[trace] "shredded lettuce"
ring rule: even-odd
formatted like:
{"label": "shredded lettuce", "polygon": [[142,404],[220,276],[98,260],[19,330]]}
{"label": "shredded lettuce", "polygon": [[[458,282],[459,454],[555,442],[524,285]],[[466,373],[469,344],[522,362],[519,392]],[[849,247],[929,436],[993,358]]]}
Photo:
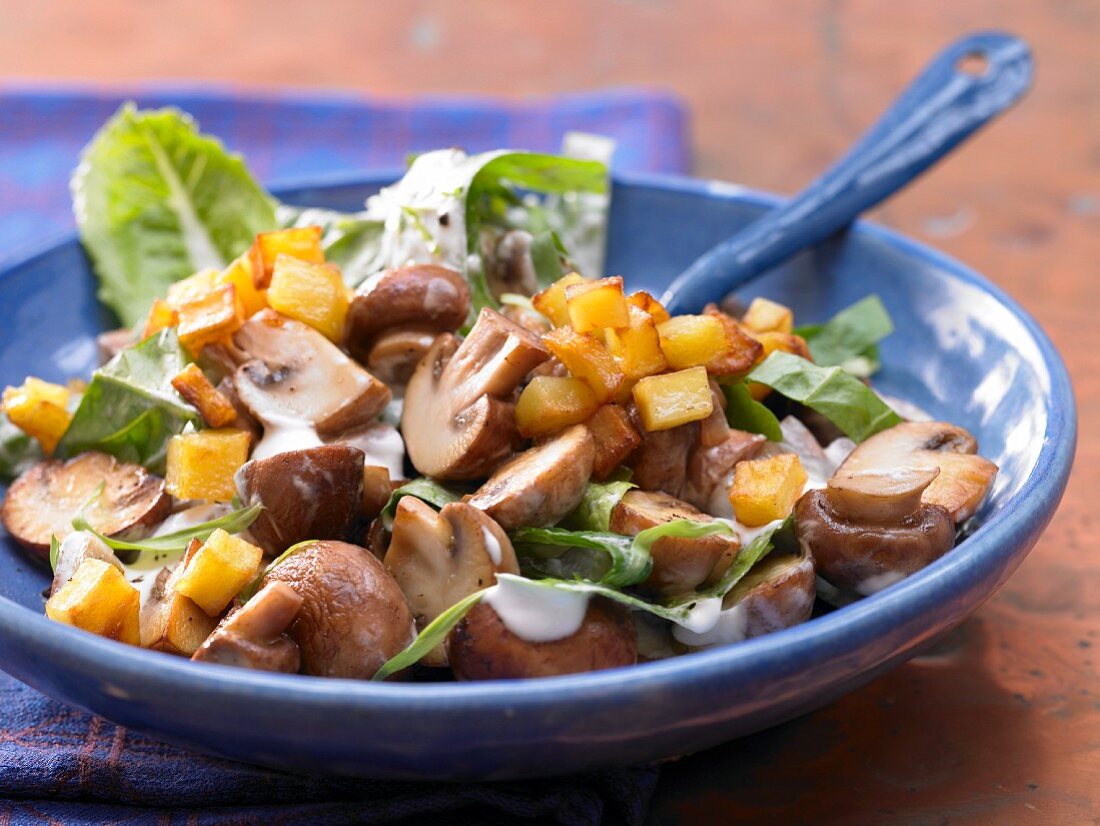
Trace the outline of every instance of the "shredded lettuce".
{"label": "shredded lettuce", "polygon": [[873,374],[879,367],[877,343],[892,333],[894,328],[891,318],[877,295],[870,295],[838,313],[824,324],[799,327],[794,331],[805,339],[815,362],[822,366],[839,366],[856,376],[867,377]]}
{"label": "shredded lettuce", "polygon": [[398,503],[404,496],[411,495],[425,502],[438,510],[447,504],[458,501],[461,495],[426,477],[421,477],[409,481],[392,492],[380,515],[384,527],[388,530],[392,529],[393,521]]}

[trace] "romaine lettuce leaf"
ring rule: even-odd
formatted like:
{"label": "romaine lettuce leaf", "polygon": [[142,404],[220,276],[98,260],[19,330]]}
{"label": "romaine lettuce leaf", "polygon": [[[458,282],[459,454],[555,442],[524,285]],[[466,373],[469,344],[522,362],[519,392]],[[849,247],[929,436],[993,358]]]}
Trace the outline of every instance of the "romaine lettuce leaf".
{"label": "romaine lettuce leaf", "polygon": [[856,376],[867,377],[878,369],[877,343],[894,331],[891,318],[877,295],[870,295],[838,313],[825,324],[799,327],[794,331],[805,339],[815,362],[822,366],[840,366]]}
{"label": "romaine lettuce leaf", "polygon": [[734,382],[720,382],[727,403],[726,410],[727,421],[731,427],[743,431],[762,434],[771,441],[781,441],[783,436],[779,421],[773,412],[763,404],[753,399],[746,382],[742,380]]}
{"label": "romaine lettuce leaf", "polygon": [[86,148],[71,183],[77,225],[100,282],[99,298],[129,327],[143,319],[153,299],[164,295],[170,284],[204,267],[222,267],[249,247],[256,233],[275,227],[274,201],[257,185],[238,155],[227,152],[219,141],[199,133],[194,120],[174,108],[140,111],[128,102],[100,130]]}

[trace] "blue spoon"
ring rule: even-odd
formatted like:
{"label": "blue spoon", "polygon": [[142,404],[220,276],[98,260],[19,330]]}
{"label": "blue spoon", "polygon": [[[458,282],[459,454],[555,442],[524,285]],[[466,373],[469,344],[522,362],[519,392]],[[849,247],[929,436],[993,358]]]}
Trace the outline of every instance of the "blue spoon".
{"label": "blue spoon", "polygon": [[798,252],[821,241],[845,227],[859,215],[906,185],[991,119],[1014,104],[1029,88],[1034,71],[1030,49],[1024,41],[1006,33],[988,32],[966,36],[941,52],[853,148],[800,194],[760,218],[702,256],[673,281],[661,300],[672,314],[696,312]]}

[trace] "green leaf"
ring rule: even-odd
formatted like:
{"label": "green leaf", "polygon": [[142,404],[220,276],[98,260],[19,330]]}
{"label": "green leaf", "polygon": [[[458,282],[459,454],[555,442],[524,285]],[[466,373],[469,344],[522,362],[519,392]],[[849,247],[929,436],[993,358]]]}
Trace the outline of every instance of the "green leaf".
{"label": "green leaf", "polygon": [[573,530],[592,531],[610,531],[611,512],[620,501],[627,491],[638,486],[628,480],[611,480],[604,482],[588,482],[578,507],[561,522],[562,526]]}
{"label": "green leaf", "polygon": [[466,597],[443,612],[420,632],[410,645],[386,662],[371,679],[375,681],[382,681],[394,674],[417,663],[443,641],[451,631],[483,597],[488,589],[483,589]]}
{"label": "green leaf", "polygon": [[560,244],[557,240],[554,232],[548,230],[533,236],[530,246],[530,256],[539,284],[543,287],[547,287],[562,277],[562,259],[559,250]]}
{"label": "green leaf", "polygon": [[838,313],[825,324],[800,327],[794,331],[805,339],[815,362],[823,366],[840,366],[857,376],[866,377],[878,367],[877,343],[894,331],[891,318],[877,295],[870,295]]}
{"label": "green leaf", "polygon": [[250,600],[261,588],[266,577],[274,568],[282,563],[287,559],[309,545],[315,544],[318,540],[310,540],[302,541],[290,546],[269,563],[255,578],[238,593],[239,599],[243,602]]}
{"label": "green leaf", "polygon": [[785,529],[791,522],[791,516],[785,520],[777,521],[766,526],[746,545],[742,547],[729,568],[718,582],[708,588],[694,594],[682,596],[673,601],[677,604],[685,604],[703,598],[724,598],[751,569],[773,549],[776,534]]}
{"label": "green leaf", "polygon": [[404,496],[411,495],[425,502],[438,510],[447,504],[458,501],[461,496],[427,477],[420,477],[406,483],[392,492],[380,515],[384,527],[389,531],[392,527],[393,521],[398,503]]}
{"label": "green leaf", "polygon": [[171,385],[171,379],[190,361],[179,343],[174,330],[169,328],[119,353],[103,367],[95,372],[66,431],[57,446],[56,455],[66,457],[92,450],[108,453],[124,461],[140,463],[158,472],[163,469],[168,439],[181,431],[187,423],[199,421],[197,412],[183,401]]}
{"label": "green leaf", "polygon": [[99,298],[129,327],[143,319],[153,299],[164,295],[169,284],[206,267],[222,267],[249,247],[256,233],[275,227],[274,202],[254,180],[238,155],[227,152],[219,141],[200,134],[192,118],[173,108],[140,111],[128,102],[103,126],[86,148],[71,183],[77,225],[100,282]]}
{"label": "green leaf", "polygon": [[901,418],[870,389],[857,378],[838,367],[821,367],[805,359],[784,352],[776,351],[750,373],[747,380],[765,384],[786,397],[803,404],[825,416],[857,443],[881,431],[901,423]]}
{"label": "green leaf", "polygon": [[290,227],[321,226],[322,230],[322,247],[325,253],[326,261],[337,264],[340,268],[346,285],[350,288],[356,287],[369,276],[385,268],[385,260],[383,252],[384,221],[370,217],[367,212],[347,213],[317,208],[308,208],[280,205],[276,211],[278,225],[283,228]]}
{"label": "green leaf", "polygon": [[60,549],[60,544],[56,536],[51,533],[49,553],[49,564],[52,571],[56,572],[56,569],[59,557]]}
{"label": "green leaf", "polygon": [[153,536],[133,542],[105,536],[94,529],[90,524],[85,512],[102,490],[103,486],[72,520],[72,528],[78,531],[82,530],[92,532],[113,550],[122,550],[167,553],[180,552],[186,549],[193,538],[204,542],[215,530],[220,529],[232,534],[243,531],[254,522],[264,508],[260,504],[238,509],[215,519],[206,521],[168,534]]}
{"label": "green leaf", "polygon": [[44,458],[38,442],[12,423],[5,413],[0,412],[0,481],[10,481]]}
{"label": "green leaf", "polygon": [[778,418],[769,408],[752,398],[748,385],[744,380],[735,382],[720,382],[727,403],[726,415],[729,426],[743,431],[762,434],[771,441],[781,441],[783,436]]}

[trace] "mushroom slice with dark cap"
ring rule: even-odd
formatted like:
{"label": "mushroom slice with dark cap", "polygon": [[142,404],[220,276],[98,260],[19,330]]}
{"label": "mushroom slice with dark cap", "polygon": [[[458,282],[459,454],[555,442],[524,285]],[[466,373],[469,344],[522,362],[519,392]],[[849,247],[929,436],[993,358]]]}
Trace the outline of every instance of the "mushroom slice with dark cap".
{"label": "mushroom slice with dark cap", "polygon": [[535,335],[486,307],[462,343],[453,334],[440,334],[417,367],[406,389],[401,426],[410,460],[421,474],[442,480],[468,480],[486,476],[512,452],[517,436],[512,395],[530,371],[550,356]]}
{"label": "mushroom slice with dark cap", "polygon": [[192,660],[259,670],[296,674],[300,666],[300,652],[297,644],[284,633],[295,620],[304,602],[303,597],[286,583],[274,581],[267,584],[245,604],[228,615],[217,627],[192,656]]}
{"label": "mushroom slice with dark cap", "polygon": [[555,436],[521,453],[497,469],[493,474],[468,500],[470,505],[484,511],[505,529],[511,531],[525,526],[536,527],[554,524],[575,509],[583,497],[586,485],[592,474],[595,452],[592,436],[584,425],[573,425]]}
{"label": "mushroom slice with dark cap", "polygon": [[426,354],[438,333],[417,327],[408,327],[402,326],[387,330],[379,335],[370,350],[366,360],[367,366],[373,374],[389,385],[402,385],[407,384],[421,358]]}

